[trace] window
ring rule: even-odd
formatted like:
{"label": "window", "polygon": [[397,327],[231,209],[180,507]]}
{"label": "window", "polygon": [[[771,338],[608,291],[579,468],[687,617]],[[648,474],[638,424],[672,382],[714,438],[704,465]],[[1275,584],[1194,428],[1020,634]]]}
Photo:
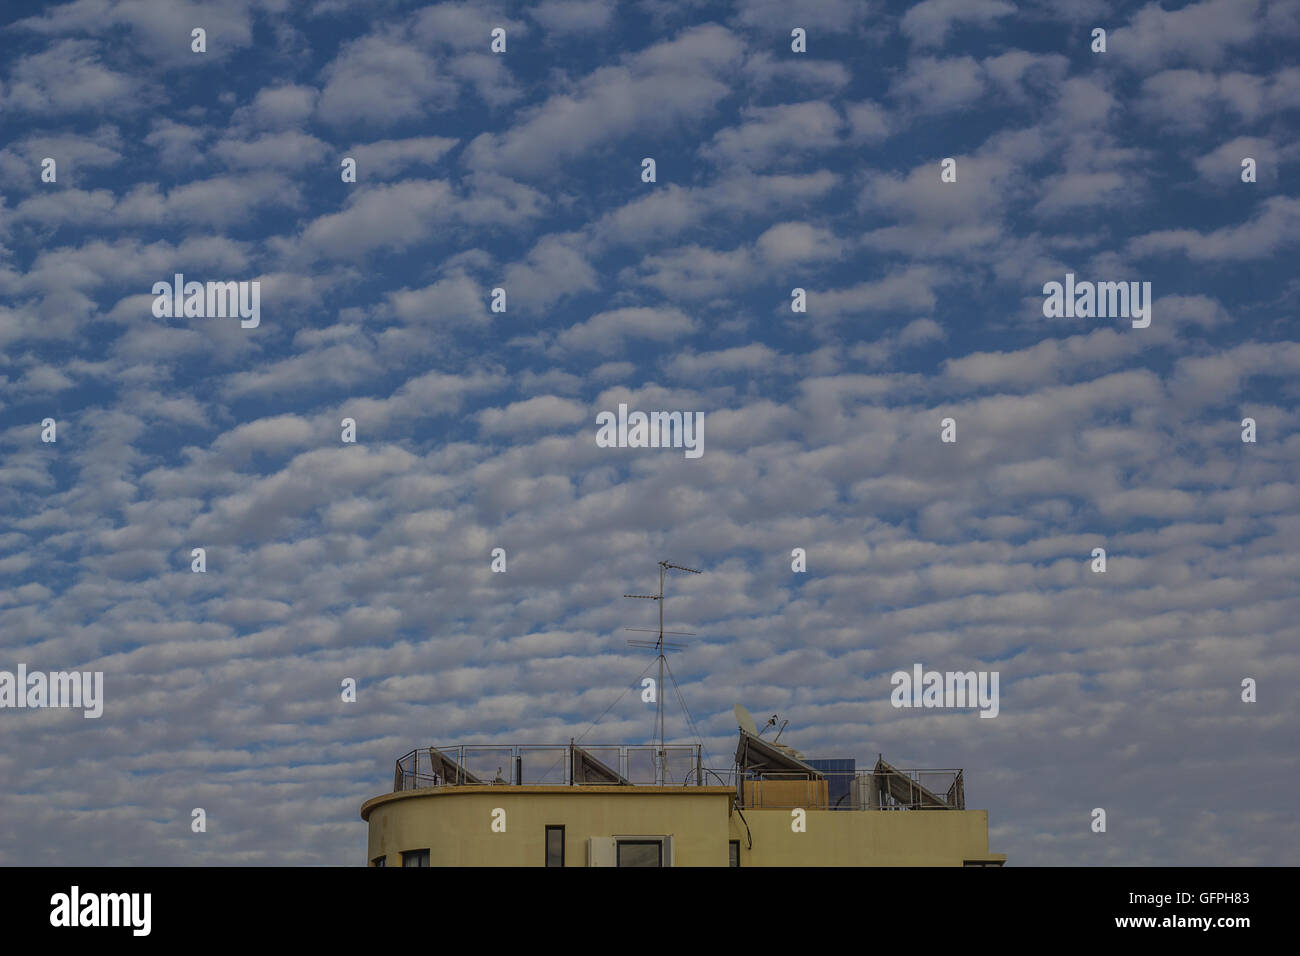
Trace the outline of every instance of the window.
{"label": "window", "polygon": [[740,844],[738,840],[731,840],[729,843],[729,867],[740,867]]}
{"label": "window", "polygon": [[371,865],[375,867],[386,867],[386,856],[380,856],[371,860]]}
{"label": "window", "polygon": [[621,867],[663,867],[663,845],[661,841],[655,840],[617,840],[617,859],[616,866]]}
{"label": "window", "polygon": [[429,867],[429,856],[430,852],[427,848],[422,850],[402,851],[402,867]]}
{"label": "window", "polygon": [[546,848],[545,867],[565,867],[565,826],[547,826],[545,828],[545,840]]}

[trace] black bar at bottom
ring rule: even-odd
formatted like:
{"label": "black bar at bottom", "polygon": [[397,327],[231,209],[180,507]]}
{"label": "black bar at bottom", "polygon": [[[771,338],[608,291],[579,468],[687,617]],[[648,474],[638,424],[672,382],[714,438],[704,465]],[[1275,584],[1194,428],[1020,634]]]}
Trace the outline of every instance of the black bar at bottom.
{"label": "black bar at bottom", "polygon": [[[573,868],[564,876],[551,869],[430,868],[408,877],[389,868],[36,868],[0,867],[0,923],[7,943],[33,937],[76,936],[76,945],[144,940],[214,944],[288,939],[296,943],[399,945],[430,914],[454,918],[470,945],[488,946],[545,935],[580,913],[585,924],[617,930],[630,939],[657,926],[677,929],[682,939],[697,938],[698,924],[716,929],[721,947],[738,927],[766,950],[777,940],[835,939],[845,944],[893,939],[981,948],[994,944],[1130,937],[1136,942],[1205,940],[1217,946],[1238,944],[1257,931],[1287,932],[1294,868],[1189,868],[735,869],[687,870],[647,877],[599,875]],[[72,926],[87,922],[118,922],[117,926]]]}

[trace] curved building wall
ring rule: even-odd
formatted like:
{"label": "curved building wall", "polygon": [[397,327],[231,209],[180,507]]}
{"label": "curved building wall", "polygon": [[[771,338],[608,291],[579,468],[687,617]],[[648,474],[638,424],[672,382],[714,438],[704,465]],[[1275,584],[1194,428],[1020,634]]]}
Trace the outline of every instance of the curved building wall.
{"label": "curved building wall", "polygon": [[[401,866],[401,851],[428,849],[430,866],[542,866],[546,859],[546,826],[565,827],[565,866],[587,866],[589,838],[671,837],[672,866],[728,866],[728,815],[735,791],[721,787],[603,787],[458,786],[400,792],[373,799],[362,806],[362,816],[369,824],[368,863],[383,855],[387,866]],[[505,833],[492,831],[495,809],[505,810]]]}

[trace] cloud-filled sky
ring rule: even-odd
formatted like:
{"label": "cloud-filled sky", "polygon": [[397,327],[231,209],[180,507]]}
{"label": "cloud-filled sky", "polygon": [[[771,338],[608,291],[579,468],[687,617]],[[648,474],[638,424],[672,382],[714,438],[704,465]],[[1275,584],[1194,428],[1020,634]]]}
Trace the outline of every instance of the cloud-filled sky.
{"label": "cloud-filled sky", "polygon": [[[661,558],[705,571],[670,579],[666,626],[699,635],[669,659],[716,767],[730,764],[736,703],[791,721],[785,736],[807,755],[966,770],[967,805],[989,810],[991,847],[1015,864],[1281,864],[1295,860],[1300,609],[1299,279],[1300,4],[1265,0],[1114,4],[1093,0],[929,0],[910,6],[851,0],[553,0],[524,4],[295,0],[81,0],[4,6],[0,51],[0,669],[103,671],[104,717],[67,710],[0,709],[0,864],[363,864],[362,801],[392,788],[393,759],[417,746],[476,742],[567,743],[626,692],[586,740],[648,742],[654,710],[630,690],[651,659],[622,628],[654,624],[654,605],[621,597],[654,590]],[[1000,673],[1000,713],[892,708],[889,675],[914,666]],[[704,413],[704,451],[597,447],[596,415],[619,407]],[[191,281],[259,281],[262,319],[154,316],[152,287],[179,272]],[[1150,282],[1152,319],[1044,317],[1044,283]],[[689,742],[685,718],[669,708],[667,736]],[[1107,809],[1107,833],[1090,831],[1092,808]],[[191,833],[193,807],[206,809],[208,833]],[[806,549],[807,573],[791,572],[791,549]],[[1107,29],[1107,52],[1091,52],[1093,27]],[[506,549],[507,573],[490,571],[492,549]],[[1242,679],[1258,681],[1258,702],[1241,701]]]}

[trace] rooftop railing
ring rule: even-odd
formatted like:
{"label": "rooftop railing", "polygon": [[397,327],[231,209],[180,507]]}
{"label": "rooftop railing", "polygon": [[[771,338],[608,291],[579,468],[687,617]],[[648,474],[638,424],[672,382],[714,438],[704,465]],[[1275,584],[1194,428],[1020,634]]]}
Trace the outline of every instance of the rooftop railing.
{"label": "rooftop railing", "polygon": [[[658,745],[558,745],[461,745],[416,749],[396,760],[394,791],[471,784],[567,786],[577,783],[622,783],[637,786],[699,785],[702,774],[700,745],[665,745],[660,759]],[[617,776],[617,780],[601,774],[602,768]]]}
{"label": "rooftop railing", "polygon": [[424,788],[472,785],[523,786],[570,786],[576,784],[648,786],[726,786],[736,791],[737,805],[743,809],[922,810],[965,809],[964,776],[962,769],[821,771],[819,777],[806,773],[740,771],[737,767],[705,768],[701,745],[664,745],[661,759],[658,745],[469,745],[413,749],[395,762],[394,792]]}
{"label": "rooftop railing", "polygon": [[823,771],[820,779],[807,774],[781,773],[748,774],[744,777],[740,791],[740,807],[761,809],[794,808],[840,810],[965,810],[964,775],[962,769],[929,769],[907,770],[893,768],[887,771]]}

